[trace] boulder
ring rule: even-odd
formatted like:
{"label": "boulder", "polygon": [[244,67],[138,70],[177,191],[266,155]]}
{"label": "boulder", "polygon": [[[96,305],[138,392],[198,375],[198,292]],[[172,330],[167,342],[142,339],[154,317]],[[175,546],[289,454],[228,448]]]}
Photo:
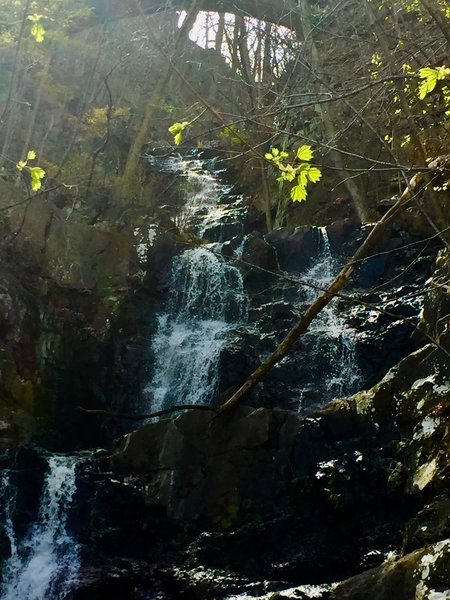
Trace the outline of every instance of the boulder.
{"label": "boulder", "polygon": [[306,270],[317,256],[321,245],[322,237],[318,228],[309,226],[301,226],[294,229],[287,227],[277,229],[265,235],[265,240],[275,248],[277,255],[280,268],[284,270],[300,273]]}
{"label": "boulder", "polygon": [[356,576],[338,585],[331,596],[332,600],[447,600],[450,596],[448,585],[450,580],[450,539],[445,539],[425,548],[409,554],[398,560],[388,560],[379,567]]}

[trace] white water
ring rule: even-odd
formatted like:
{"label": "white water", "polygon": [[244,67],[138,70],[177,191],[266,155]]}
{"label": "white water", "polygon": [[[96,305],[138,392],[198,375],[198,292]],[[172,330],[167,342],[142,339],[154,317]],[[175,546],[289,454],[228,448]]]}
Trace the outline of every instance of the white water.
{"label": "white water", "polygon": [[[327,364],[326,373],[322,373],[321,380],[311,381],[311,388],[322,388],[323,402],[336,398],[345,396],[354,392],[360,379],[360,372],[356,364],[355,349],[355,332],[346,322],[337,309],[334,301],[331,301],[313,321],[305,337],[313,346],[312,352],[306,359],[314,365],[315,360],[319,364],[324,362]],[[336,275],[337,269],[331,253],[327,232],[325,228],[320,228],[320,253],[316,262],[303,277],[304,280],[322,289],[326,289]],[[311,287],[303,286],[307,304],[312,303],[321,291]]]}
{"label": "white water", "polygon": [[[184,179],[183,188],[184,204],[176,219],[177,226],[182,230],[192,230],[200,238],[208,238],[208,228],[226,224],[240,222],[240,211],[242,211],[242,198],[235,199],[231,202],[222,202],[223,198],[230,195],[231,187],[222,183],[219,178],[218,170],[210,171],[205,168],[206,162],[200,159],[192,158],[183,158],[179,156],[157,157],[149,155],[146,160],[154,168],[161,172],[179,173]],[[242,225],[238,228],[242,231]]]}
{"label": "white water", "polygon": [[11,555],[17,554],[17,548],[15,539],[13,521],[12,517],[15,504],[16,496],[15,490],[11,484],[11,474],[9,470],[2,471],[2,476],[0,484],[0,496],[2,500],[3,507],[3,522],[6,534],[10,544],[11,551]]}
{"label": "white water", "polygon": [[8,534],[11,544],[11,555],[5,565],[3,573],[3,584],[0,600],[61,600],[65,598],[78,572],[80,563],[77,545],[67,529],[68,510],[76,489],[75,472],[76,463],[73,456],[50,456],[49,467],[42,495],[38,518],[29,531],[24,540],[20,541],[15,539],[11,516],[11,506],[5,512]]}
{"label": "white water", "polygon": [[220,354],[226,342],[226,333],[245,318],[247,307],[247,299],[244,291],[242,277],[238,269],[228,264],[205,246],[186,251],[175,259],[172,272],[171,294],[166,312],[159,317],[158,329],[152,345],[155,362],[153,379],[146,389],[153,412],[177,404],[207,404],[212,402],[218,388]]}

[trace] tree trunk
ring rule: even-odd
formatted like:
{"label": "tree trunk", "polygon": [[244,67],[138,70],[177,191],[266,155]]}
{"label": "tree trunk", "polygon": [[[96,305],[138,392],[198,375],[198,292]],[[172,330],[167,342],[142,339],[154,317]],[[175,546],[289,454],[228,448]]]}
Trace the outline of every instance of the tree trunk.
{"label": "tree trunk", "polygon": [[[373,212],[370,207],[365,194],[358,181],[353,178],[346,177],[343,183],[353,203],[356,212],[361,222],[365,223],[373,221]],[[322,61],[317,46],[314,41],[309,15],[309,8],[306,0],[299,0],[299,4],[301,9],[301,27],[303,27],[303,36],[310,49],[312,74],[322,72]],[[328,104],[321,104],[319,106],[323,121],[324,130],[327,137],[331,142],[336,138],[336,131],[330,108]],[[347,173],[342,155],[337,151],[331,150],[330,155],[335,167],[344,175]]]}
{"label": "tree trunk", "polygon": [[[136,179],[138,178],[141,150],[148,138],[150,126],[154,120],[155,116],[160,108],[163,96],[169,83],[173,72],[172,61],[167,61],[164,66],[162,74],[156,85],[146,106],[143,119],[133,140],[129,151],[123,175],[120,184],[120,191],[123,196],[128,196],[136,191]],[[175,41],[172,54],[172,60],[175,61],[179,55],[185,43],[191,28],[201,7],[202,0],[193,0],[189,11],[186,17]]]}
{"label": "tree trunk", "polygon": [[420,2],[425,8],[425,9],[435,21],[445,38],[449,49],[450,49],[450,23],[448,19],[438,4],[437,0],[420,0]]}
{"label": "tree trunk", "polygon": [[9,86],[7,98],[0,119],[0,128],[4,130],[4,134],[2,147],[0,155],[0,168],[4,164],[13,132],[16,114],[16,106],[15,102],[19,83],[19,68],[21,56],[21,51],[24,37],[24,33],[30,8],[31,0],[27,0],[25,4],[24,10],[19,33]]}
{"label": "tree trunk", "polygon": [[217,30],[215,38],[215,49],[216,53],[220,56],[222,55],[222,46],[224,37],[225,27],[225,14],[220,12],[217,26]]}
{"label": "tree trunk", "polygon": [[[406,94],[399,79],[393,79],[393,80],[403,113],[407,121],[412,145],[415,151],[419,168],[426,167],[427,163],[426,156],[426,150],[422,142],[420,130],[417,124]],[[395,75],[397,70],[384,30],[371,4],[368,0],[364,0],[364,2],[369,21],[373,28],[382,52],[383,58],[388,66],[391,75]],[[429,211],[422,207],[435,230],[438,231],[440,226],[445,227],[446,222],[441,205],[439,195],[433,190],[433,186],[429,185],[427,191],[430,201],[430,207],[433,214],[433,218],[430,217]],[[448,246],[448,232],[447,235],[441,234],[442,241]],[[428,184],[430,181],[429,176],[425,174]]]}

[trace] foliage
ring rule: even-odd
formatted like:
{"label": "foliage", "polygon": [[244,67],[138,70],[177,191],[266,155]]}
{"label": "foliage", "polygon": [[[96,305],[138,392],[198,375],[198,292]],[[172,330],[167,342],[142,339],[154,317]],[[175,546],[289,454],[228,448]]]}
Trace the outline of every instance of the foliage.
{"label": "foliage", "polygon": [[168,130],[173,136],[175,145],[180,145],[183,140],[183,133],[187,127],[192,123],[188,121],[184,121],[182,122],[177,122],[171,125]]}
{"label": "foliage", "polygon": [[31,186],[33,191],[38,191],[42,186],[42,180],[45,176],[45,171],[41,167],[37,166],[32,167],[28,165],[28,162],[36,159],[36,153],[34,150],[30,150],[27,154],[26,160],[20,160],[16,165],[17,169],[20,171],[26,170],[30,175],[31,179]]}
{"label": "foliage", "polygon": [[237,127],[236,125],[230,124],[223,128],[219,133],[219,137],[225,140],[228,140],[231,144],[236,145],[241,145],[243,141],[247,136],[247,131],[242,127]]}
{"label": "foliage", "polygon": [[419,98],[422,100],[430,93],[436,88],[437,82],[447,79],[450,75],[450,68],[443,66],[438,67],[434,68],[428,67],[421,68],[419,71],[419,76],[422,80],[419,87]]}
{"label": "foliage", "polygon": [[27,16],[28,20],[32,22],[31,31],[30,31],[36,42],[40,43],[44,41],[46,31],[44,27],[41,22],[42,16],[43,15],[35,13],[32,15]]}
{"label": "foliage", "polygon": [[294,162],[283,162],[290,157],[288,152],[282,151],[275,147],[269,152],[265,154],[265,158],[273,164],[281,173],[277,180],[282,183],[285,181],[290,182],[296,180],[296,184],[290,189],[290,196],[293,201],[300,202],[306,200],[308,183],[316,183],[321,179],[322,175],[321,170],[317,167],[310,164],[310,162],[313,158],[314,154],[310,145],[302,145],[296,150]]}

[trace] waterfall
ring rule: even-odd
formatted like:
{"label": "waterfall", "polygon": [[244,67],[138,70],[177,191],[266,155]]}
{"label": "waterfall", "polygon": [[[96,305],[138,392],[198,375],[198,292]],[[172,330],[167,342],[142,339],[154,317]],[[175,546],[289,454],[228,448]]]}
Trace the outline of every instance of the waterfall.
{"label": "waterfall", "polygon": [[226,342],[226,333],[245,318],[247,307],[247,300],[240,271],[227,263],[205,246],[186,251],[175,259],[172,270],[171,292],[166,312],[159,317],[158,329],[152,345],[155,361],[154,376],[145,391],[151,399],[151,409],[155,411],[176,404],[207,404],[213,401],[218,385],[220,353]]}
{"label": "waterfall", "polygon": [[[3,574],[3,588],[0,596],[0,600],[61,600],[66,597],[68,591],[78,572],[80,562],[77,545],[67,529],[68,510],[76,489],[75,472],[76,461],[74,457],[53,455],[49,459],[49,468],[43,489],[37,521],[32,525],[24,540],[16,540],[13,529],[10,504],[5,510],[6,529],[11,545],[11,555],[5,564]],[[5,483],[10,487],[9,479]],[[13,502],[10,497],[7,502]]]}
{"label": "waterfall", "polygon": [[3,471],[0,483],[0,496],[2,500],[2,512],[4,529],[10,545],[11,556],[15,555],[17,552],[16,540],[15,539],[13,521],[13,511],[16,499],[16,491],[11,484],[11,472],[9,469]]}
{"label": "waterfall", "polygon": [[[355,392],[360,379],[360,372],[356,362],[355,343],[355,332],[340,314],[336,306],[336,302],[332,300],[313,321],[304,337],[309,348],[308,360],[306,368],[310,378],[300,391],[301,400],[307,400],[308,396],[315,396],[319,403],[323,403],[332,399],[349,395]],[[304,280],[323,289],[327,288],[336,275],[337,267],[331,253],[329,241],[325,227],[318,229],[320,238],[319,249],[319,255],[315,263],[303,277]],[[321,291],[304,285],[302,290],[306,296],[306,303],[311,304]]]}
{"label": "waterfall", "polygon": [[243,229],[242,221],[246,209],[244,200],[241,195],[233,195],[231,186],[227,185],[220,180],[220,172],[217,168],[214,160],[203,160],[199,158],[174,156],[160,157],[148,155],[146,159],[150,167],[159,172],[176,173],[184,179],[182,205],[175,222],[182,231],[192,230],[198,237],[208,239],[212,241],[222,242],[231,237],[242,233]]}

